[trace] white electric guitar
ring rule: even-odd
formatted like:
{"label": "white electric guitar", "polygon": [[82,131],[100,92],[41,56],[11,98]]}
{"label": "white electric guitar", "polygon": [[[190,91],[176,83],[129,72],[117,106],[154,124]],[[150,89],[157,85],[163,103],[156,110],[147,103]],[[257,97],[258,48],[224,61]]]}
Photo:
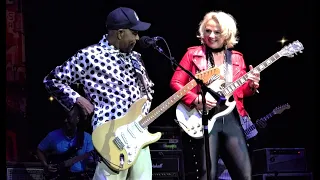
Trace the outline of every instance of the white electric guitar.
{"label": "white electric guitar", "polygon": [[[232,112],[236,105],[236,102],[232,99],[233,92],[241,86],[247,81],[249,73],[252,73],[253,70],[260,72],[262,71],[275,62],[283,56],[292,57],[299,52],[301,53],[304,48],[302,44],[298,41],[294,41],[294,42],[284,47],[279,51],[261,63],[252,70],[247,73],[235,81],[228,84],[225,88],[225,81],[220,79],[214,81],[207,86],[219,95],[218,97],[214,97],[217,101],[217,106],[209,111],[210,118],[208,124],[208,132],[210,133],[212,129],[217,118],[224,116]],[[190,136],[197,139],[203,137],[202,113],[195,108],[191,109],[189,108],[181,102],[177,105],[176,112],[177,122],[182,129]],[[206,94],[206,96],[211,96],[210,94]]]}
{"label": "white electric guitar", "polygon": [[284,110],[289,109],[290,109],[290,105],[288,103],[277,107],[273,109],[274,110],[263,117],[257,120],[256,121],[253,125],[253,123],[251,120],[247,119],[246,121],[242,119],[240,119],[241,121],[240,120],[245,135],[247,140],[252,138],[252,137],[256,136],[258,132],[256,128],[257,127],[261,129],[266,127],[267,123],[268,120],[272,117],[277,114],[281,114]]}
{"label": "white electric guitar", "polygon": [[[159,140],[161,136],[160,132],[152,134],[148,132],[147,127],[150,124],[168,109],[182,98],[186,94],[197,85],[197,81],[192,80],[149,113],[148,115],[144,116],[142,112],[144,104],[147,100],[146,96],[134,102],[125,115],[117,119],[109,121],[97,127],[92,134],[92,141],[97,153],[101,156],[101,160],[110,168],[115,171],[122,171],[131,167],[135,162],[142,148]],[[194,76],[204,82],[208,82],[212,76],[220,74],[220,70],[217,68],[213,68],[197,74]]]}

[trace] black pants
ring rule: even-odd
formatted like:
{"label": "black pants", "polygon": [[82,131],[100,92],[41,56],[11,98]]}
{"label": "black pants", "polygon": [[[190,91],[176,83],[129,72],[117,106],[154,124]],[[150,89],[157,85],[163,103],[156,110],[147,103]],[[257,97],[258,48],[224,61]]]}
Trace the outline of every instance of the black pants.
{"label": "black pants", "polygon": [[215,180],[217,175],[217,167],[219,154],[224,162],[233,180],[251,180],[251,165],[248,150],[245,139],[244,133],[239,121],[239,117],[238,113],[234,111],[227,115],[223,117],[218,118],[215,123],[213,128],[209,136],[210,159],[209,159],[211,168],[206,168],[206,158],[204,146],[202,147],[201,160],[202,167],[201,176],[201,180],[207,180],[206,169],[209,171],[211,179]]}

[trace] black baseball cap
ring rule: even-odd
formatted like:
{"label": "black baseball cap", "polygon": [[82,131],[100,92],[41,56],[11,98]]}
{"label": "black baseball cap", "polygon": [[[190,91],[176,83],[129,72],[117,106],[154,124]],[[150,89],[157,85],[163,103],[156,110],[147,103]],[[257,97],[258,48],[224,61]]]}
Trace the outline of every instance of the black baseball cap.
{"label": "black baseball cap", "polygon": [[127,29],[129,29],[137,31],[144,31],[148,29],[152,25],[149,23],[140,21],[135,11],[132,9],[125,7],[120,7],[110,12],[107,17],[106,24],[108,30]]}

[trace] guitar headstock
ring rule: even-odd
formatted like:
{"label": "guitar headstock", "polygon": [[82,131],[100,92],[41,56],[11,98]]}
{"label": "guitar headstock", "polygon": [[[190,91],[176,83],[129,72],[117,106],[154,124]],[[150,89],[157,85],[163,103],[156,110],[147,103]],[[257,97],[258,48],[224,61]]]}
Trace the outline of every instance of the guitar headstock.
{"label": "guitar headstock", "polygon": [[294,41],[294,42],[287,45],[282,48],[278,53],[282,56],[293,57],[295,54],[296,56],[298,52],[301,53],[304,48],[302,44],[298,41]]}
{"label": "guitar headstock", "polygon": [[290,109],[290,105],[288,103],[283,105],[282,105],[275,108],[273,111],[274,114],[281,114],[284,110],[289,109]]}
{"label": "guitar headstock", "polygon": [[209,69],[205,71],[199,73],[194,76],[199,79],[200,79],[205,83],[210,80],[213,75],[219,75],[220,73],[220,69],[218,68],[213,68]]}

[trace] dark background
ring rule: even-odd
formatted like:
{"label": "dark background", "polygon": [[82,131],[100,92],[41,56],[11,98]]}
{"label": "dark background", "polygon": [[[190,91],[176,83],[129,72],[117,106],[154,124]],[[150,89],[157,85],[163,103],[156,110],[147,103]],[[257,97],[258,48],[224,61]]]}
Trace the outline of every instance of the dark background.
{"label": "dark background", "polygon": [[[260,93],[245,100],[246,108],[253,120],[261,118],[278,106],[288,103],[292,108],[272,118],[263,137],[263,142],[266,147],[302,147],[306,148],[311,170],[313,168],[311,164],[313,157],[313,127],[315,126],[314,109],[311,98],[314,93],[314,79],[313,75],[314,59],[312,52],[312,41],[314,37],[312,31],[313,21],[311,1],[302,1],[296,2],[287,0],[269,1],[233,1],[229,0],[217,1],[207,1],[201,0],[186,2],[166,1],[118,1],[86,0],[48,1],[32,0],[23,4],[25,27],[28,91],[27,123],[23,129],[27,131],[24,137],[29,149],[35,149],[40,140],[50,131],[60,126],[64,116],[64,112],[61,106],[55,101],[51,102],[42,82],[43,78],[56,66],[61,64],[80,49],[98,42],[106,32],[104,23],[108,12],[119,6],[126,6],[134,9],[141,20],[152,23],[151,29],[139,35],[160,36],[164,37],[169,45],[172,54],[179,62],[189,46],[199,45],[200,41],[196,37],[198,26],[205,13],[214,10],[222,10],[231,14],[237,19],[240,41],[235,49],[243,53],[247,65],[257,65],[278,51],[283,47],[279,41],[283,36],[289,40],[287,44],[298,39],[304,45],[305,51],[292,58],[283,57],[261,73]],[[173,72],[170,61],[153,49],[141,49],[150,76],[155,84],[155,92],[153,104],[153,108],[168,98],[172,93],[169,87],[169,82]],[[174,105],[151,125],[158,126],[176,126],[175,122]]]}

